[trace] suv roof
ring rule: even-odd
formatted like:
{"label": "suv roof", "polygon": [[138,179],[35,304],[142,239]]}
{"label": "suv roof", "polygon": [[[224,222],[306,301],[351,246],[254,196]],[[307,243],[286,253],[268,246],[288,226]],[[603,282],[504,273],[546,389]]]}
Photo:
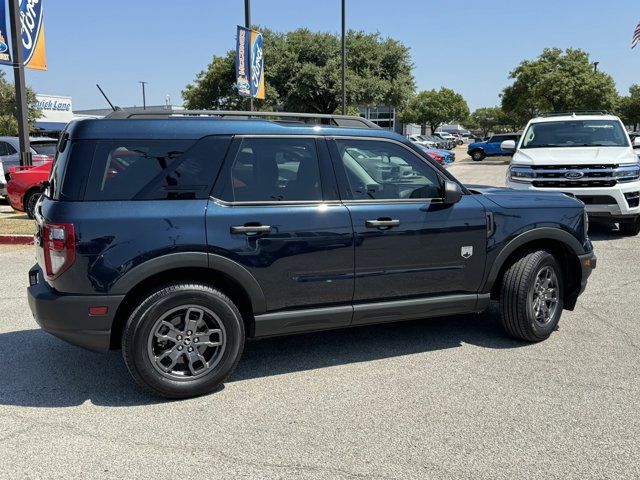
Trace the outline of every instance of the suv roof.
{"label": "suv roof", "polygon": [[561,113],[550,115],[543,115],[532,119],[529,123],[554,122],[577,120],[620,120],[617,116],[608,113],[586,112],[582,113],[578,112],[572,113]]}
{"label": "suv roof", "polygon": [[186,117],[106,119],[86,119],[71,121],[66,130],[69,139],[111,139],[115,138],[126,139],[154,138],[161,139],[193,139],[211,135],[326,135],[381,137],[393,139],[405,139],[400,134],[377,128],[358,128],[317,125],[311,125],[300,123],[282,123],[274,121],[259,119],[229,119],[205,117]]}

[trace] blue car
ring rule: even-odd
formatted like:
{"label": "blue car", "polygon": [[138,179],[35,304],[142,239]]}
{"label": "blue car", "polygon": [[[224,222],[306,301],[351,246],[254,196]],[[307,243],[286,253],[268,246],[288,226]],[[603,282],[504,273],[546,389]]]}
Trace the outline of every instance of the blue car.
{"label": "blue car", "polygon": [[485,158],[491,156],[507,156],[513,153],[501,149],[501,143],[508,140],[513,140],[517,143],[521,135],[511,133],[513,134],[498,134],[494,135],[485,141],[473,143],[468,146],[467,152],[471,157],[473,161],[481,161]]}

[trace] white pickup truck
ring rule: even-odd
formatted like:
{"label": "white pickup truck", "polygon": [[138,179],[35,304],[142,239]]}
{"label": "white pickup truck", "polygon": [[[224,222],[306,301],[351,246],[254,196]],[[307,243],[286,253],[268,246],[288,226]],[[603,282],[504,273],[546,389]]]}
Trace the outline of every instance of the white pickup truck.
{"label": "white pickup truck", "polygon": [[502,143],[501,149],[515,152],[507,174],[506,186],[516,189],[539,190],[568,193],[580,199],[586,206],[587,213],[591,218],[618,222],[621,234],[634,235],[640,234],[640,162],[634,147],[640,147],[640,137],[632,143],[619,117],[602,113],[579,113],[559,114],[555,113],[531,119],[517,145],[511,140]]}

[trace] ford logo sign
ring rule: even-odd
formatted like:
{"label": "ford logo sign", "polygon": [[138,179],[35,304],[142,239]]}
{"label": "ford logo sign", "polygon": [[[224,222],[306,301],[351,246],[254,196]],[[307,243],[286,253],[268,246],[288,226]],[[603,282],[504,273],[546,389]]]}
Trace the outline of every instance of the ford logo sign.
{"label": "ford logo sign", "polygon": [[262,79],[264,65],[263,46],[263,39],[262,34],[259,33],[256,37],[253,47],[251,57],[252,66],[251,71],[251,80],[252,96],[256,95],[260,86]]}
{"label": "ford logo sign", "polygon": [[41,0],[20,0],[20,15],[22,35],[22,40],[24,51],[24,63],[28,64],[34,54],[36,45],[42,26],[43,13]]}
{"label": "ford logo sign", "polygon": [[571,170],[569,171],[568,171],[564,174],[565,178],[570,179],[579,179],[583,177],[584,177],[584,173],[580,171],[576,170]]}

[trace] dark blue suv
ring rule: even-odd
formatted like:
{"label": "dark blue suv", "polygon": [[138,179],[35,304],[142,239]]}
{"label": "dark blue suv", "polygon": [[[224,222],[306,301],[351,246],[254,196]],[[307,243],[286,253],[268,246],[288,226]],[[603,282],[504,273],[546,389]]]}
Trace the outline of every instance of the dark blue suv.
{"label": "dark blue suv", "polygon": [[394,321],[484,311],[492,300],[500,302],[502,323],[510,336],[533,342],[546,339],[556,327],[563,309],[573,309],[595,264],[583,203],[563,194],[464,186],[400,135],[373,128],[348,128],[261,119],[192,118],[184,117],[85,120],[71,123],[61,138],[47,191],[36,207],[38,264],[29,272],[29,305],[37,321],[45,330],[73,344],[101,352],[121,347],[128,370],[141,386],[162,397],[181,398],[210,392],[229,376],[240,359],[246,339]]}

